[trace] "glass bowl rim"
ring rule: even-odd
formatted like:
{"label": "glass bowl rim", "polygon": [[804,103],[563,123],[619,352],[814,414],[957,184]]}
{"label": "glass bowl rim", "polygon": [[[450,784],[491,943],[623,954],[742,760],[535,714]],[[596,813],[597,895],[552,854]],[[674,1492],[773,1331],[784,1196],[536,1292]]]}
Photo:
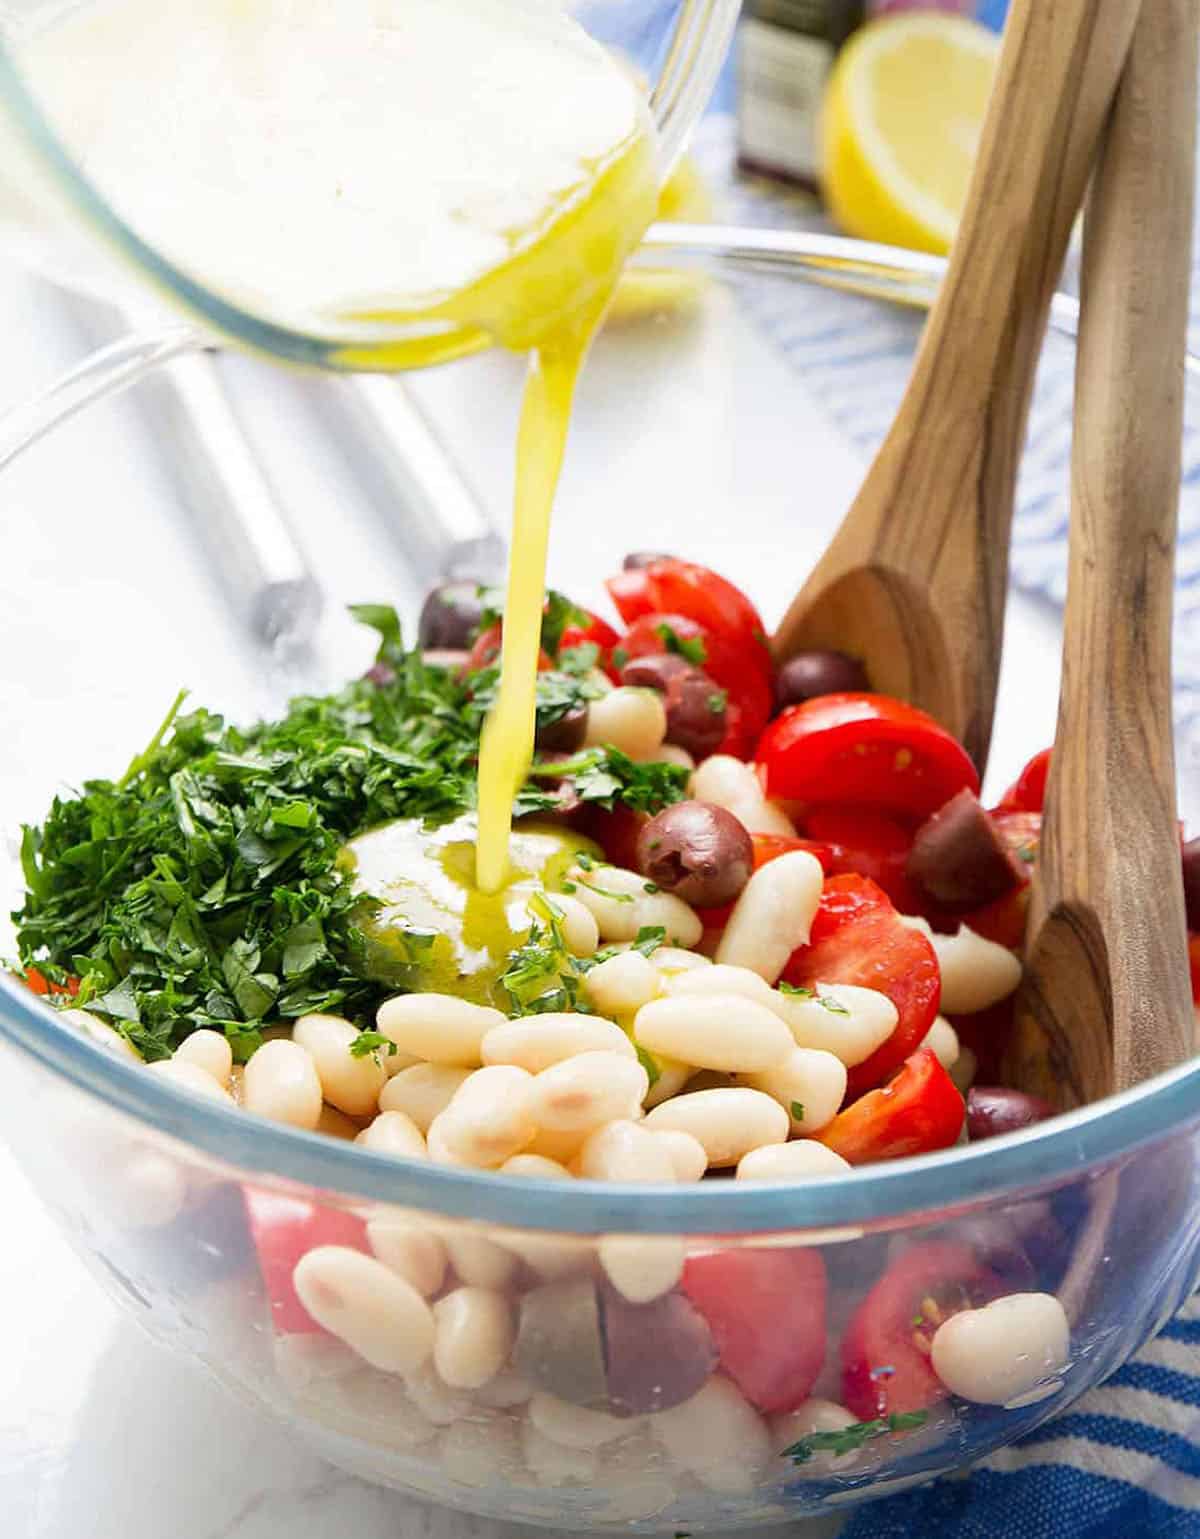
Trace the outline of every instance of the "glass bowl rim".
{"label": "glass bowl rim", "polygon": [[1053,1188],[1148,1144],[1167,1140],[1200,1118],[1200,1057],[1127,1091],[1013,1135],[800,1183],[757,1184],[728,1181],[638,1186],[586,1181],[563,1183],[400,1159],[333,1138],[292,1128],[186,1093],[79,1034],[9,974],[0,978],[0,1039],[106,1106],[269,1186],[314,1189],[338,1199],[363,1200],[514,1228],[585,1234],[621,1233],[734,1235],[813,1230],[832,1240],[857,1237],[848,1226],[918,1218],[981,1207],[1035,1188]]}

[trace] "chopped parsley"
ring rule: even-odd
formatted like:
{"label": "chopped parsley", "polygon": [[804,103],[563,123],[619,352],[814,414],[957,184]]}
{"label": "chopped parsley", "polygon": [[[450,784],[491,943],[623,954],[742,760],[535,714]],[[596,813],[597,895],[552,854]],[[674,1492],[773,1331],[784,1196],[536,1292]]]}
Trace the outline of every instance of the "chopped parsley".
{"label": "chopped parsley", "polygon": [[833,996],[819,994],[815,989],[805,986],[795,986],[781,980],[777,986],[780,992],[785,995],[805,999],[817,1004],[831,1013],[846,1016],[851,1014],[850,1010]]}
{"label": "chopped parsley", "polygon": [[528,904],[535,916],[525,941],[510,955],[508,967],[500,980],[511,1001],[510,1015],[514,1017],[557,1011],[592,1012],[581,994],[582,969],[566,945],[559,913],[554,909],[552,896],[536,894]]}
{"label": "chopped parsley", "polygon": [[870,1441],[890,1434],[914,1429],[924,1425],[928,1418],[928,1412],[920,1411],[909,1413],[896,1413],[883,1418],[853,1423],[846,1428],[836,1431],[810,1433],[783,1451],[782,1456],[790,1458],[797,1464],[808,1462],[815,1454],[826,1452],[838,1456],[857,1451]]}
{"label": "chopped parsley", "polygon": [[678,655],[695,666],[702,666],[707,660],[707,649],[702,637],[682,638],[670,624],[662,623],[655,627],[656,632],[663,643],[666,652]]}
{"label": "chopped parsley", "polygon": [[656,1058],[647,1050],[639,1044],[635,1044],[636,1057],[638,1061],[646,1071],[648,1078],[648,1088],[653,1088],[661,1076],[661,1068]]}
{"label": "chopped parsley", "polygon": [[797,1121],[803,1121],[805,1117],[805,1105],[793,1099],[790,1104],[790,1113],[792,1118]]}
{"label": "chopped parsley", "polygon": [[619,801],[638,811],[654,812],[683,799],[689,772],[681,766],[663,762],[637,763],[615,748],[589,748],[567,759],[549,763],[535,762],[530,772],[533,785],[527,785],[518,802],[518,811],[535,811],[553,805],[553,798],[543,795],[541,808],[531,805],[538,797],[537,782],[570,779],[578,796],[610,811]]}
{"label": "chopped parsley", "polygon": [[358,1058],[374,1055],[378,1061],[380,1052],[390,1056],[397,1052],[396,1044],[382,1033],[376,1030],[364,1030],[359,1032],[356,1038],[350,1045],[350,1052],[353,1057]]}

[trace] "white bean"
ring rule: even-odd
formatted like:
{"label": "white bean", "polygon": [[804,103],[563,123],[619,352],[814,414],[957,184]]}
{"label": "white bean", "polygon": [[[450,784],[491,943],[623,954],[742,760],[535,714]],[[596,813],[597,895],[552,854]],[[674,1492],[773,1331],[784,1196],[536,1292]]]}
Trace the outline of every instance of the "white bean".
{"label": "white bean", "polygon": [[821,863],[808,851],[791,851],[755,870],[736,901],[716,952],[716,961],[749,968],[774,985],[795,948],[808,943],[824,880]]}
{"label": "white bean", "polygon": [[636,1011],[658,996],[661,984],[660,974],[654,964],[640,952],[630,950],[618,953],[601,962],[584,976],[584,990],[591,1004],[604,1015],[615,1015]]}
{"label": "white bean", "polygon": [[87,1010],[73,1007],[56,1011],[56,1019],[68,1023],[96,1044],[118,1056],[139,1064],[143,1062],[142,1055],[123,1034]]}
{"label": "white bean", "polygon": [[583,958],[593,956],[599,945],[599,930],[594,916],[588,908],[576,898],[568,894],[555,892],[544,894],[544,899],[559,918],[563,939],[569,952],[574,956]]}
{"label": "white bean", "polygon": [[775,1454],[781,1454],[800,1440],[816,1433],[839,1432],[854,1424],[857,1418],[843,1406],[828,1400],[814,1398],[805,1401],[794,1410],[769,1417],[769,1428]]}
{"label": "white bean", "polygon": [[694,1072],[692,1065],[656,1054],[651,1055],[658,1069],[658,1076],[643,1099],[644,1109],[649,1110],[680,1093]]}
{"label": "white bean", "polygon": [[663,927],[665,938],[675,946],[687,948],[696,945],[703,933],[703,923],[693,909],[672,894],[653,890],[654,885],[638,873],[607,865],[586,869],[572,867],[568,877],[575,887],[575,895],[596,918],[601,936],[607,941],[620,942],[634,941],[642,927]]}
{"label": "white bean", "polygon": [[800,1136],[818,1133],[837,1115],[846,1092],[847,1070],[842,1061],[829,1052],[792,1046],[784,1060],[767,1071],[742,1077],[748,1085],[773,1097],[790,1114],[792,1134]]}
{"label": "white bean", "polygon": [[799,1139],[784,1143],[762,1146],[746,1154],[737,1165],[737,1180],[781,1182],[803,1181],[812,1178],[839,1174],[852,1168],[846,1160],[831,1149],[813,1139]]}
{"label": "white bean", "polygon": [[489,1031],[483,1040],[481,1049],[484,1065],[511,1064],[534,1074],[584,1052],[607,1050],[635,1060],[636,1051],[627,1034],[613,1022],[593,1016],[563,1012],[547,1012],[505,1022]]}
{"label": "white bean", "polygon": [[175,1061],[187,1061],[204,1070],[224,1089],[228,1089],[232,1073],[233,1057],[231,1044],[223,1034],[209,1029],[201,1029],[191,1033],[174,1052]]}
{"label": "white bean", "polygon": [[787,1023],[798,1046],[831,1052],[848,1068],[864,1062],[893,1032],[898,1022],[898,1011],[891,998],[879,991],[852,985],[818,983],[812,997],[780,990],[774,992],[775,1010]]}
{"label": "white bean", "polygon": [[405,1113],[397,1111],[381,1112],[365,1129],[357,1134],[356,1142],[377,1152],[408,1159],[425,1159],[429,1157],[425,1139],[419,1128]]}
{"label": "white bean", "polygon": [[695,968],[672,976],[667,983],[667,993],[672,996],[685,996],[717,994],[726,996],[739,995],[776,1012],[777,992],[758,974],[744,967],[710,963],[707,967]]}
{"label": "white bean", "polygon": [[322,1245],[305,1254],[293,1270],[293,1282],[298,1298],[315,1320],[375,1367],[387,1372],[408,1373],[420,1366],[431,1354],[435,1326],[429,1306],[413,1286],[373,1257],[347,1247]]}
{"label": "white bean", "polygon": [[691,777],[688,793],[692,798],[713,803],[729,811],[740,820],[750,833],[778,835],[795,837],[795,826],[784,810],[765,798],[757,774],[751,765],[728,755],[713,755],[701,763]]}
{"label": "white bean", "polygon": [[555,1488],[570,1484],[594,1491],[597,1483],[599,1466],[596,1450],[588,1448],[570,1448],[545,1436],[531,1421],[525,1421],[521,1428],[521,1444],[523,1457],[533,1479],[540,1486]]}
{"label": "white bean", "polygon": [[447,1137],[442,1114],[432,1122],[426,1135],[426,1145],[430,1161],[435,1164],[465,1167],[470,1167],[472,1162],[459,1152],[451,1143]]}
{"label": "white bean", "polygon": [[583,1129],[564,1132],[539,1128],[533,1140],[523,1153],[548,1159],[564,1166],[569,1166],[576,1156],[590,1129]]}
{"label": "white bean", "polygon": [[600,1240],[598,1250],[601,1266],[611,1285],[631,1303],[646,1304],[667,1293],[680,1281],[686,1256],[685,1240],[677,1236],[608,1235]]}
{"label": "white bean", "polygon": [[371,1052],[356,1058],[349,1049],[360,1033],[351,1024],[338,1017],[320,1014],[311,1014],[298,1018],[293,1029],[293,1040],[309,1052],[315,1064],[325,1100],[350,1116],[364,1117],[376,1111],[380,1093],[389,1078],[379,1058]]}
{"label": "white bean", "polygon": [[657,762],[672,764],[692,772],[696,767],[696,762],[692,755],[685,749],[676,744],[664,742],[659,748],[654,756]]}
{"label": "white bean", "polygon": [[742,1073],[765,1071],[783,1062],[795,1048],[788,1026],[771,1010],[739,993],[704,993],[692,995],[678,995],[652,1001],[639,1009],[633,1027],[636,1042],[653,1053],[685,1060],[699,1067]]}
{"label": "white bean", "polygon": [[517,1270],[519,1263],[516,1256],[482,1234],[461,1231],[442,1235],[450,1262],[459,1281],[464,1284],[483,1288],[502,1289],[511,1281]]}
{"label": "white bean", "polygon": [[1008,1295],[977,1309],[961,1311],[939,1326],[931,1342],[931,1365],[941,1381],[955,1394],[975,1403],[1010,1406],[1043,1398],[1033,1392],[1041,1387],[1045,1393],[1052,1392],[1047,1383],[1063,1371],[1069,1358],[1070,1328],[1064,1308],[1054,1295],[1033,1292]]}
{"label": "white bean", "polygon": [[254,1052],[245,1067],[243,1082],[243,1105],[247,1111],[301,1128],[315,1129],[320,1118],[323,1100],[320,1081],[312,1057],[302,1046],[287,1039],[276,1039],[265,1043]]}
{"label": "white bean", "polygon": [[656,690],[621,685],[589,705],[585,746],[612,746],[635,760],[647,760],[653,757],[664,741],[667,728],[666,712],[662,697]]}
{"label": "white bean", "polygon": [[693,1135],[679,1130],[659,1130],[653,1134],[666,1148],[672,1164],[675,1180],[679,1182],[691,1182],[701,1180],[707,1168],[707,1155],[703,1147]]}
{"label": "white bean", "polygon": [[527,1404],[534,1391],[531,1383],[511,1367],[504,1367],[490,1380],[476,1392],[474,1398],[485,1408],[508,1409]]}
{"label": "white bean", "polygon": [[968,1047],[960,1044],[959,1053],[953,1066],[949,1071],[951,1079],[964,1098],[975,1079],[978,1067],[977,1055]]}
{"label": "white bean", "polygon": [[422,1297],[429,1298],[439,1291],[443,1282],[448,1262],[446,1248],[440,1237],[428,1229],[419,1218],[398,1214],[389,1214],[370,1220],[367,1225],[367,1235],[372,1251],[383,1264],[410,1283]]}
{"label": "white bean", "polygon": [[572,1179],[571,1172],[560,1162],[538,1154],[524,1153],[510,1157],[499,1168],[499,1174],[520,1176],[531,1178],[555,1180]]}
{"label": "white bean", "polygon": [[431,1063],[473,1068],[480,1063],[480,1045],[487,1032],[505,1021],[505,1016],[498,1010],[449,995],[428,992],[397,996],[384,1002],[379,1008],[376,1018],[378,1029],[401,1049]]}
{"label": "white bean", "polygon": [[564,1132],[590,1130],[611,1120],[636,1116],[648,1087],[648,1073],[638,1061],[614,1052],[600,1051],[583,1053],[545,1069],[534,1078],[528,1101],[529,1117],[538,1128]]}
{"label": "white bean", "polygon": [[435,1332],[433,1350],[434,1364],[442,1380],[453,1388],[474,1389],[484,1384],[502,1368],[512,1349],[515,1332],[510,1304],[499,1292],[465,1285],[445,1295],[433,1307]]}
{"label": "white bean", "polygon": [[641,1418],[620,1418],[604,1412],[571,1404],[545,1391],[538,1391],[530,1399],[528,1409],[529,1421],[542,1435],[560,1446],[585,1451],[597,1449],[639,1429]]}
{"label": "white bean", "polygon": [[211,1074],[197,1064],[184,1059],[173,1058],[157,1061],[146,1066],[150,1072],[179,1088],[208,1099],[214,1099],[231,1104],[231,1098],[228,1093]]}
{"label": "white bean", "polygon": [[952,1069],[958,1060],[961,1048],[957,1034],[952,1025],[939,1014],[920,1045],[931,1049],[943,1067],[948,1071]]}
{"label": "white bean", "polygon": [[401,1071],[389,1081],[380,1094],[379,1103],[381,1111],[398,1111],[408,1115],[420,1131],[426,1135],[435,1117],[447,1107],[470,1073],[468,1069],[429,1063],[419,1063]]}
{"label": "white bean", "polygon": [[711,959],[702,953],[671,946],[660,946],[653,954],[653,962],[660,973],[670,980],[681,974],[693,971],[707,970],[713,966]]}
{"label": "white bean", "polygon": [[644,1125],[652,1131],[677,1130],[689,1133],[701,1144],[711,1167],[735,1166],[753,1148],[786,1141],[790,1124],[788,1113],[774,1099],[759,1091],[747,1087],[700,1091],[679,1096],[654,1108],[644,1119]]}
{"label": "white bean", "polygon": [[588,1137],[577,1156],[576,1168],[581,1178],[598,1181],[667,1183],[676,1180],[673,1159],[666,1145],[639,1123],[626,1120],[614,1120],[599,1128]]}
{"label": "white bean", "polygon": [[[524,1149],[534,1136],[539,1119],[535,1107],[537,1080],[518,1066],[496,1065],[476,1070],[462,1084],[445,1110],[434,1120],[429,1133],[431,1148],[436,1129],[453,1157],[475,1167],[494,1168]],[[615,1054],[601,1055],[620,1062]]]}
{"label": "white bean", "polygon": [[771,1454],[771,1440],[765,1423],[729,1380],[716,1374],[689,1401],[655,1415],[650,1424],[654,1432],[676,1463],[695,1474],[708,1489],[735,1494],[753,1490]]}
{"label": "white bean", "polygon": [[472,1398],[462,1391],[453,1389],[445,1383],[437,1372],[431,1357],[414,1370],[404,1375],[405,1390],[424,1418],[434,1426],[445,1427],[460,1419],[470,1415],[473,1409]]}
{"label": "white bean", "polygon": [[979,1012],[1007,997],[1015,990],[1022,976],[1021,963],[1014,953],[961,925],[954,936],[932,934],[931,940],[939,962],[942,987],[940,1007],[949,1014],[967,1014]]}

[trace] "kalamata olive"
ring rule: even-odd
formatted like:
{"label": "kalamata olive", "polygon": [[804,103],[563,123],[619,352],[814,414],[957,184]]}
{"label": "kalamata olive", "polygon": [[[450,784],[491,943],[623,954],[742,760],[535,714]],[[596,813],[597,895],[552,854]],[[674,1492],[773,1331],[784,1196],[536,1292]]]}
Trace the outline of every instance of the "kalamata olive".
{"label": "kalamata olive", "polygon": [[453,579],[439,584],[430,591],[425,600],[418,620],[417,641],[421,649],[470,649],[481,625],[482,609],[478,582],[472,579]]}
{"label": "kalamata olive", "polygon": [[638,551],[627,554],[622,563],[623,570],[636,570],[644,568],[660,561],[677,559],[667,553],[654,551]]}
{"label": "kalamata olive", "polygon": [[514,1366],[533,1384],[573,1404],[603,1408],[607,1401],[607,1381],[599,1301],[594,1281],[588,1277],[577,1277],[545,1284],[524,1294],[521,1299],[517,1335],[513,1351]]}
{"label": "kalamata olive", "polygon": [[969,1138],[973,1142],[1016,1131],[1056,1115],[1056,1110],[1050,1103],[1039,1097],[1002,1087],[986,1087],[974,1086],[967,1093],[967,1125]]}
{"label": "kalamata olive", "polygon": [[726,694],[711,677],[676,653],[661,653],[635,658],[625,664],[621,672],[622,684],[655,689],[662,694],[667,716],[666,741],[683,748],[697,758],[705,757],[719,746],[726,734]]}
{"label": "kalamata olive", "polygon": [[823,694],[866,691],[871,687],[861,662],[841,652],[813,650],[797,653],[779,668],[776,683],[776,705],[779,710]]}
{"label": "kalamata olive", "polygon": [[1027,876],[1001,836],[992,820],[971,790],[964,788],[925,821],[917,831],[905,868],[909,880],[927,896],[948,909],[969,909],[986,905],[1022,885]]}
{"label": "kalamata olive", "polygon": [[663,809],[641,828],[637,842],[637,867],[652,883],[694,905],[711,908],[732,901],[746,884],[753,869],[753,843],[744,825],[724,808],[706,802],[684,801]]}
{"label": "kalamata olive", "polygon": [[672,679],[688,671],[692,666],[680,654],[664,652],[637,657],[626,662],[620,672],[622,684],[635,687],[656,689],[665,696]]}
{"label": "kalamata olive", "polygon": [[1200,838],[1195,838],[1184,844],[1182,851],[1182,866],[1188,929],[1192,931],[1200,931]]}
{"label": "kalamata olive", "polygon": [[619,1416],[657,1412],[683,1403],[700,1389],[716,1366],[718,1353],[707,1321],[682,1294],[670,1293],[646,1305],[632,1305],[612,1289],[605,1289],[600,1303],[607,1369],[608,1410]]}
{"label": "kalamata olive", "polygon": [[556,752],[570,754],[583,746],[587,730],[588,712],[586,705],[580,705],[569,710],[556,721],[543,725],[539,723],[535,736],[535,747],[542,752]]}

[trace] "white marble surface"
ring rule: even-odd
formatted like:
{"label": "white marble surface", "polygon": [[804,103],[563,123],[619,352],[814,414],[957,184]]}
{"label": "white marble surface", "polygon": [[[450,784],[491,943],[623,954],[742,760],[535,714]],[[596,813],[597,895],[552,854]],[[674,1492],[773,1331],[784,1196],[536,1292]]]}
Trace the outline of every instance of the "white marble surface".
{"label": "white marble surface", "polygon": [[[7,1326],[0,1370],[0,1531],[17,1539],[315,1539],[342,1532],[364,1539],[514,1539],[525,1531],[437,1512],[318,1465],[288,1438],[151,1344],[102,1296],[60,1240],[11,1158],[0,1153],[0,1197],[7,1241],[0,1249],[0,1303]],[[204,700],[248,710],[259,696],[261,665],[247,686],[247,652],[231,637],[220,598],[198,566],[197,546],[130,399],[86,414],[4,477],[0,609],[6,618],[6,656],[0,686],[0,821],[39,812],[54,777],[113,770],[148,731],[182,679]],[[716,300],[702,321],[603,343],[584,386],[553,551],[554,578],[586,601],[621,550],[655,543],[695,552],[746,583],[774,619],[854,484],[857,469],[816,405],[728,304]],[[261,374],[249,383],[272,435],[272,458],[332,599],[415,597],[401,561],[385,548],[313,425],[313,391],[295,379],[272,381],[266,398]],[[495,359],[423,381],[422,392],[457,443],[498,519],[506,508],[508,445],[518,377],[511,360]],[[1016,604],[993,774],[998,785],[1053,731],[1056,664],[1053,619],[1028,603]],[[47,383],[80,349],[48,294],[21,277],[0,271],[0,407]],[[333,611],[321,638],[327,663],[358,659],[365,644]],[[47,733],[45,724],[67,722],[70,733]],[[809,1539],[830,1531],[822,1524],[802,1530]]]}

